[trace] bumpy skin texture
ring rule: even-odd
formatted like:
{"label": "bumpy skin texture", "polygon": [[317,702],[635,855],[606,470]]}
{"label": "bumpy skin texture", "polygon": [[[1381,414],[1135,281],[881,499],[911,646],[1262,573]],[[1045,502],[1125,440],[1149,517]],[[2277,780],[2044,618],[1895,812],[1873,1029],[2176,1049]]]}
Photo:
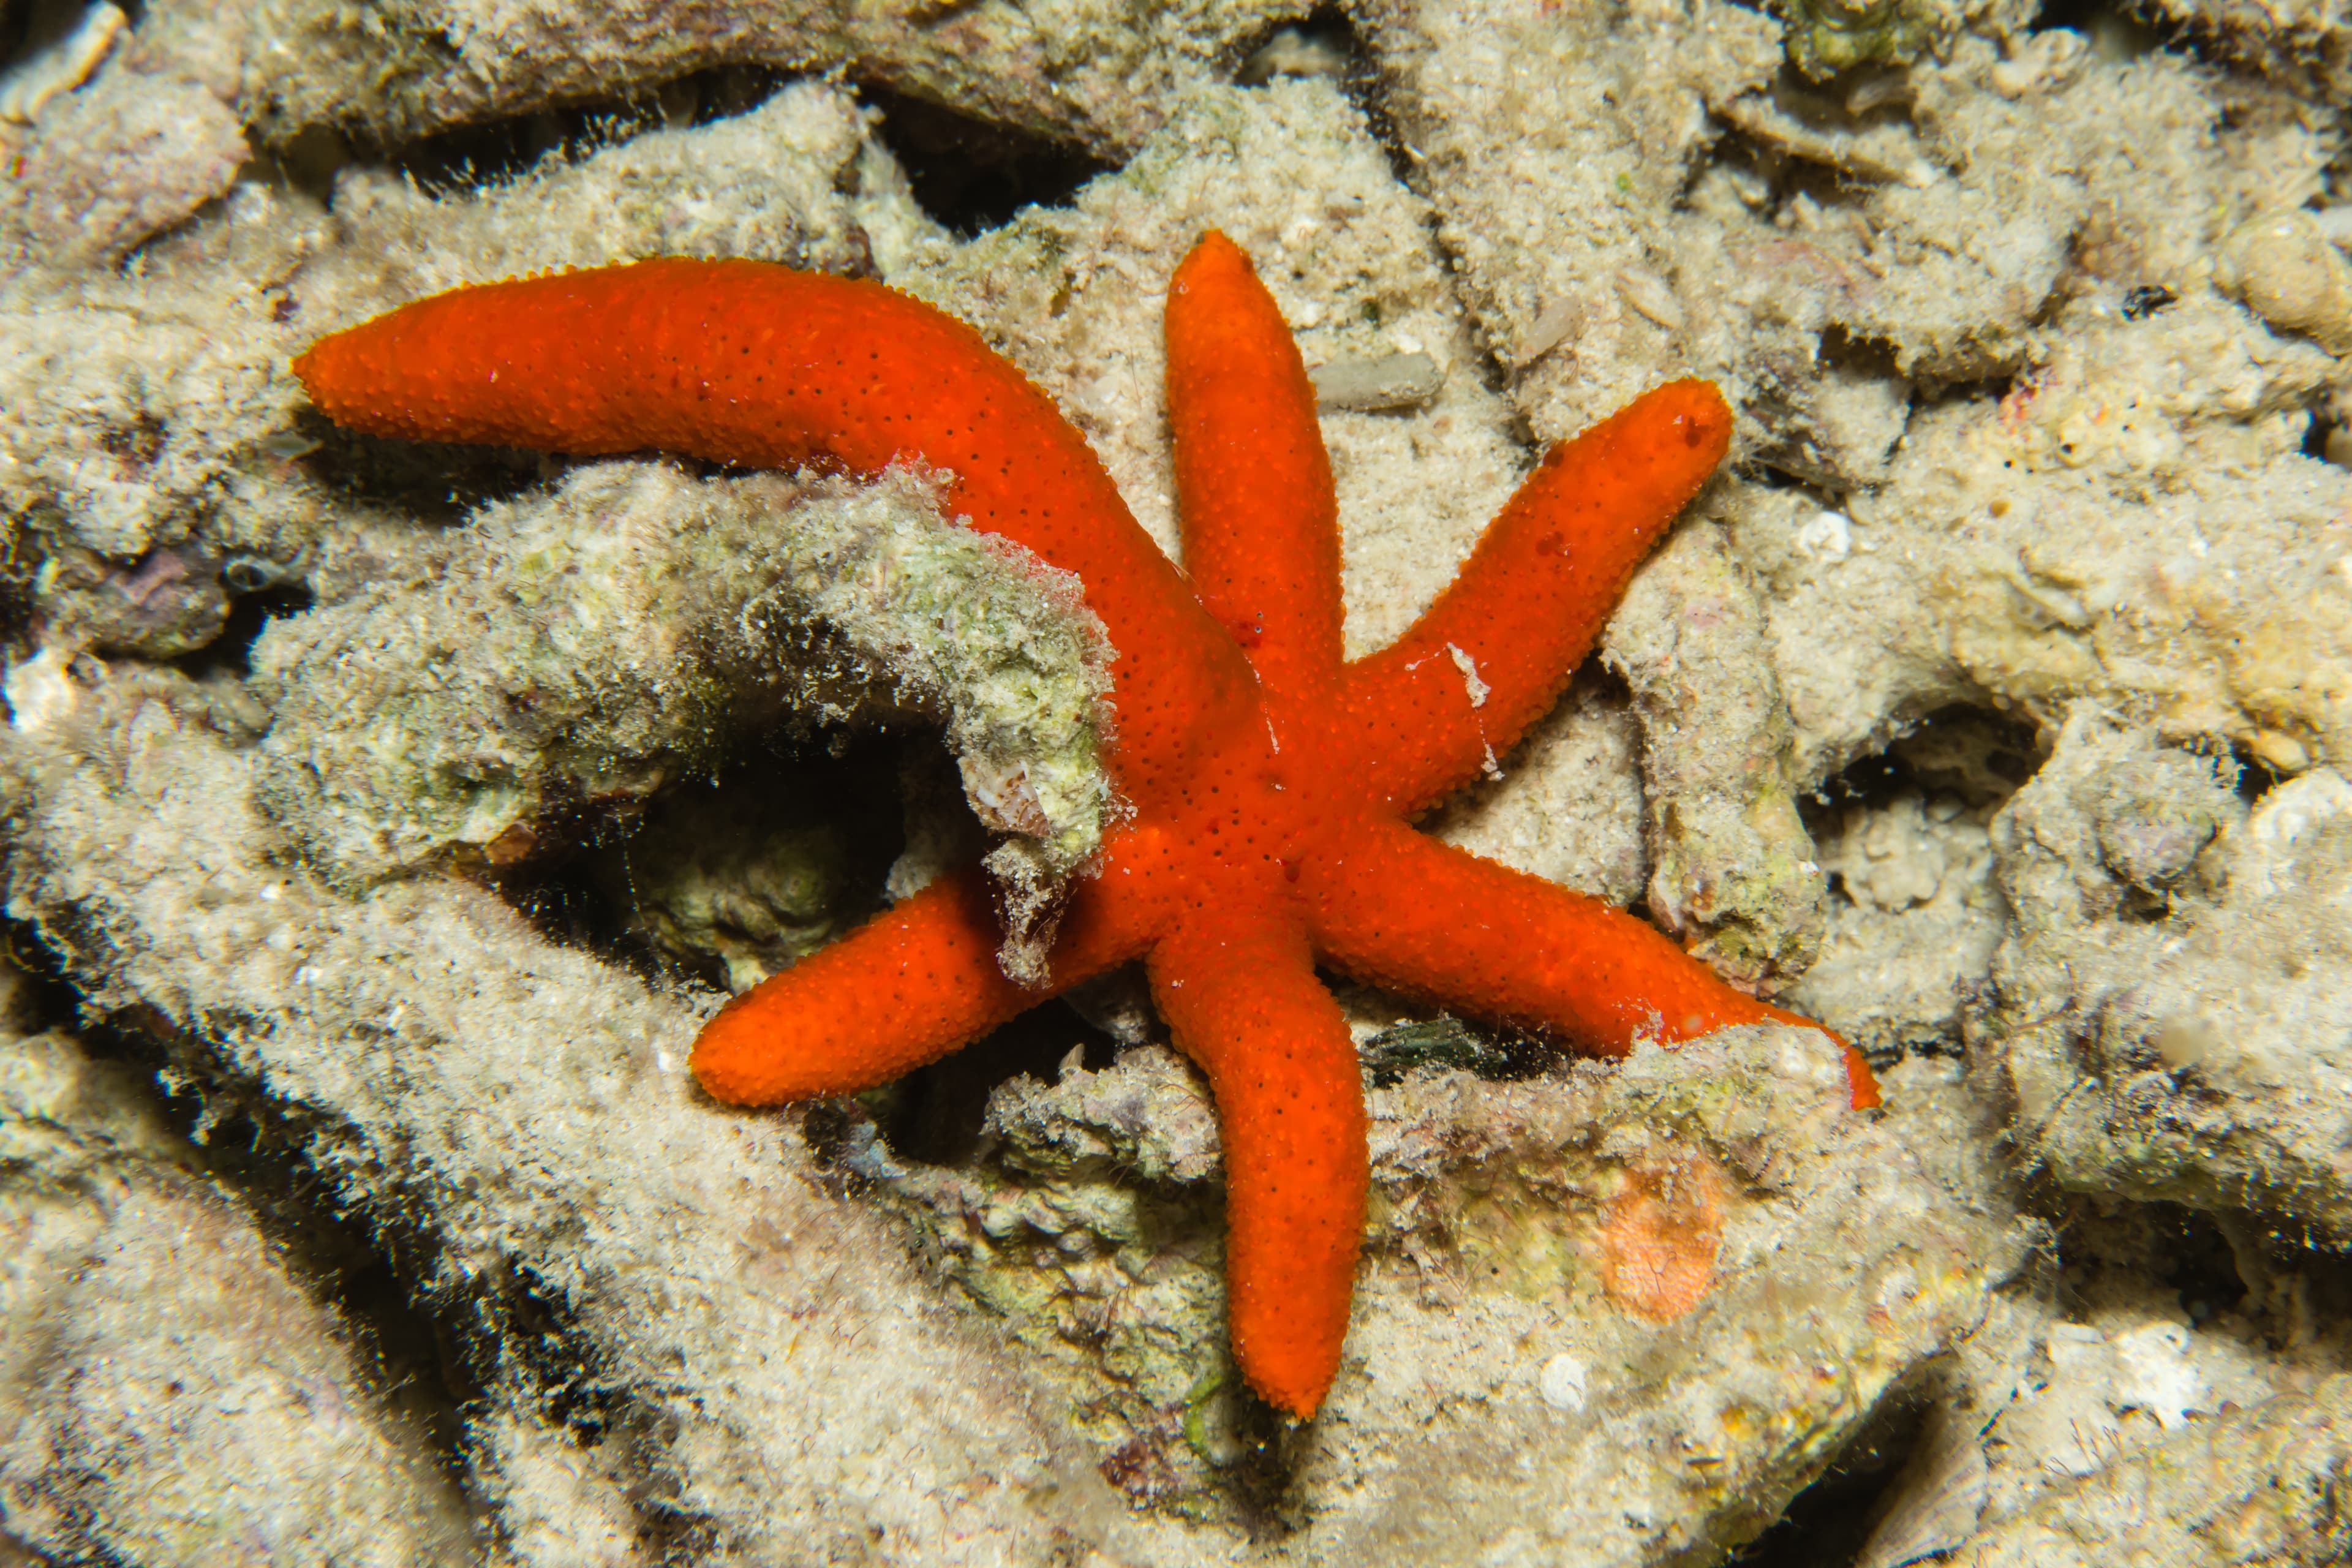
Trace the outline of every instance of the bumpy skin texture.
{"label": "bumpy skin texture", "polygon": [[[341,421],[381,434],[609,453],[651,447],[749,465],[826,459],[863,472],[917,457],[958,475],[948,501],[966,520],[1078,574],[1117,647],[1115,776],[1136,809],[1065,914],[1045,988],[1016,986],[998,968],[996,920],[978,870],[953,875],[726,1006],[697,1042],[693,1068],[714,1097],[757,1105],[864,1089],[950,1052],[1062,989],[1139,957],[1178,1045],[1204,1069],[1219,1108],[1228,1192],[1230,1321],[1237,1362],[1262,1396],[1305,1418],[1329,1390],[1347,1325],[1366,1193],[1365,1125],[1354,1049],[1340,1012],[1313,973],[1318,958],[1369,980],[1614,1057],[1643,1037],[1674,1042],[1736,1023],[1807,1021],[1730,989],[1655,931],[1621,911],[1420,837],[1406,821],[1507,750],[1557,696],[1647,549],[1724,456],[1731,413],[1706,382],[1670,384],[1548,455],[1494,522],[1446,595],[1394,646],[1351,665],[1342,661],[1335,500],[1311,389],[1281,315],[1236,246],[1211,232],[1171,281],[1167,321],[1169,395],[1190,588],[1137,526],[1081,437],[971,329],[883,288],[752,263],[669,260],[462,290],[413,306],[320,343],[295,366],[319,406]],[[1877,1103],[1867,1066],[1848,1053],[1854,1105]]]}

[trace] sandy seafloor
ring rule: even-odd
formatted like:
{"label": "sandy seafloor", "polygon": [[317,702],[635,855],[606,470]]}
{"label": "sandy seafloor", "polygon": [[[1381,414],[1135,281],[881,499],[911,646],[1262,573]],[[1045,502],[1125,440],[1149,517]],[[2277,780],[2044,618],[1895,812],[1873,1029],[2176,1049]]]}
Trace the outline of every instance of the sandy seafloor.
{"label": "sandy seafloor", "polygon": [[[0,733],[0,1564],[741,1563],[2216,1566],[2352,1561],[2352,9],[2158,0],[2135,11],[2018,0],[1375,0],[1126,5],[1108,0],[265,0],[0,5],[0,613],[8,724]],[[1174,551],[1159,321],[1171,268],[1213,226],[1254,258],[1316,374],[1339,496],[1349,648],[1373,649],[1411,623],[1538,452],[1665,378],[1712,376],[1738,412],[1733,456],[1639,575],[1566,698],[1485,782],[1423,824],[1446,840],[1639,910],[1732,979],[1843,1030],[1880,1068],[1884,1110],[1854,1113],[1822,1036],[1750,1027],[1605,1065],[1343,983],[1371,1108],[1372,1202],[1345,1362],[1318,1418],[1287,1425],[1241,1387],[1225,1344],[1215,1118],[1135,984],[1117,976],[883,1092],[772,1113],[727,1110],[694,1088],[685,1053],[720,996],[788,964],[961,858],[988,853],[1019,908],[1048,908],[1103,832],[1102,641],[1068,584],[954,527],[924,472],[852,480],[367,440],[310,411],[288,363],[317,337],[453,285],[663,254],[757,258],[884,280],[972,322],[1087,434],[1146,529]]]}

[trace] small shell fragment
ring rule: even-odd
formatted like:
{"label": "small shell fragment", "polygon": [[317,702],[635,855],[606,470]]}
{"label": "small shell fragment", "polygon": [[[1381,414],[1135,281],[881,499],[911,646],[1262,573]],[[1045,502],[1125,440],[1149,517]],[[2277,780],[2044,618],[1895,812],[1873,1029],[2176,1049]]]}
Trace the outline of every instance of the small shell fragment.
{"label": "small shell fragment", "polygon": [[1630,308],[1656,325],[1671,332],[1681,330],[1685,319],[1682,307],[1665,279],[1645,268],[1628,267],[1618,269],[1614,279],[1621,298]]}
{"label": "small shell fragment", "polygon": [[1552,300],[1544,308],[1519,345],[1513,362],[1517,368],[1525,368],[1567,342],[1581,334],[1587,323],[1588,310],[1582,300],[1571,296]]}
{"label": "small shell fragment", "polygon": [[1826,131],[1799,115],[1771,94],[1752,93],[1727,101],[1715,112],[1738,132],[1786,154],[1862,180],[1926,188],[1936,184],[1939,174],[1922,151],[1916,133],[1896,120],[1849,131]]}
{"label": "small shell fragment", "polygon": [[1426,353],[1411,353],[1332,362],[1310,371],[1309,377],[1316,392],[1318,412],[1339,411],[1376,412],[1424,406],[1435,397],[1444,380],[1443,368]]}
{"label": "small shell fragment", "polygon": [[1582,1410],[1587,1401],[1589,1373],[1586,1363],[1573,1355],[1563,1352],[1550,1357],[1540,1367],[1538,1377],[1538,1394],[1546,1405],[1558,1411],[1571,1414]]}
{"label": "small shell fragment", "polygon": [[2214,266],[2213,281],[2221,291],[2239,300],[2273,327],[2305,334],[2334,354],[2352,353],[2352,263],[2332,244],[2320,222],[2308,211],[2294,209],[2268,214],[2240,226],[2222,241]]}

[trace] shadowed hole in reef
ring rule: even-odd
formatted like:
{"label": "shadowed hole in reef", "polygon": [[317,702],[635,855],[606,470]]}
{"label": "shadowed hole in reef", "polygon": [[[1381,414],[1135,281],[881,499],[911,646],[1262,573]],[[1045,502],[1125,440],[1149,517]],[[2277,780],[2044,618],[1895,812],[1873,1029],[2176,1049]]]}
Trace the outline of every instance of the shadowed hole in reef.
{"label": "shadowed hole in reef", "polygon": [[[2169,1202],[2142,1202],[2104,1194],[2058,1194],[2062,1300],[2072,1315],[2081,1315],[2102,1302],[2144,1296],[2152,1279],[2172,1293],[2172,1301],[2192,1324],[2201,1328],[2242,1310],[2256,1321],[2239,1324],[2238,1331],[2293,1331],[2290,1325],[2260,1321],[2266,1302],[2252,1296],[2252,1279],[2262,1278],[2276,1260],[2266,1254],[2265,1239],[2283,1243],[2282,1258],[2294,1243],[2284,1237],[2265,1237],[2266,1227],[2241,1214],[2223,1217]],[[2316,1278],[2304,1280],[2306,1290],[2316,1287]]]}
{"label": "shadowed hole in reef", "polygon": [[2237,765],[2235,794],[2251,808],[2285,779],[2285,775],[2253,753],[2251,749],[2242,745],[2231,747],[2230,760]]}
{"label": "shadowed hole in reef", "polygon": [[[1520,1080],[1557,1070],[1574,1055],[1570,1047],[1535,1034],[1441,1012],[1432,1018],[1405,1020],[1374,1034],[1359,1044],[1359,1060],[1374,1087],[1389,1087],[1416,1071],[1464,1070],[1491,1081]],[[1328,973],[1322,976],[1328,987],[1336,977]]]}
{"label": "shadowed hole in reef", "polygon": [[646,801],[614,810],[579,801],[550,811],[515,835],[510,864],[484,863],[478,871],[546,937],[592,951],[650,978],[690,977],[720,991],[736,992],[860,924],[885,906],[884,882],[904,843],[894,740],[877,734],[814,736],[803,744],[782,735],[745,744],[715,777],[687,778]]}
{"label": "shadowed hole in reef", "polygon": [[1255,88],[1283,78],[1332,80],[1350,87],[1364,80],[1371,62],[1349,18],[1338,6],[1322,6],[1305,19],[1275,23],[1241,43],[1233,77],[1239,85]]}
{"label": "shadowed hole in reef", "polygon": [[935,220],[962,238],[1002,226],[1025,205],[1066,204],[1080,186],[1114,167],[1079,147],[982,120],[875,84],[861,85],[859,97],[882,113],[877,136],[904,169],[918,204]]}
{"label": "shadowed hole in reef", "polygon": [[1888,1400],[1813,1482],[1794,1497],[1775,1523],[1727,1560],[1727,1568],[1852,1568],[1876,1526],[1889,1492],[1923,1434],[1927,1406],[1918,1401]]}
{"label": "shadowed hole in reef", "polygon": [[347,501],[373,503],[425,528],[454,527],[484,503],[514,499],[544,483],[551,483],[577,464],[562,458],[520,447],[411,441],[364,435],[336,424],[317,409],[305,406],[295,415],[295,430],[304,446],[298,462],[318,484]]}
{"label": "shadowed hole in reef", "polygon": [[997,1087],[1023,1072],[1050,1085],[1057,1079],[1060,1064],[1076,1049],[1082,1068],[1099,1070],[1115,1059],[1115,1043],[1059,1003],[1048,1002],[1034,1007],[975,1042],[898,1080],[880,1101],[877,1123],[895,1153],[929,1165],[961,1163],[974,1154],[990,1098]]}
{"label": "shadowed hole in reef", "polygon": [[1834,826],[1834,816],[1851,807],[1880,807],[1907,793],[1953,795],[1972,807],[2003,801],[2031,777],[2042,760],[2035,727],[2029,721],[1989,709],[1955,704],[1927,715],[1881,752],[1856,760],[1799,803],[1816,837]]}
{"label": "shadowed hole in reef", "polygon": [[2333,413],[2334,398],[2323,396],[2312,399],[2307,407],[2308,425],[2299,448],[2304,456],[2318,461],[2329,460],[2331,437],[2340,428]]}
{"label": "shadowed hole in reef", "polygon": [[2147,53],[2186,35],[2186,29],[2176,24],[2159,28],[2135,13],[2137,8],[2110,0],[2045,0],[2029,26],[2034,32],[2063,28],[2084,34],[2102,58],[2119,63]]}
{"label": "shadowed hole in reef", "polygon": [[219,674],[240,679],[249,674],[251,648],[272,619],[303,612],[312,606],[313,595],[299,585],[274,585],[240,591],[236,587],[238,579],[234,570],[224,570],[224,580],[232,589],[231,610],[218,635],[206,646],[171,662],[173,667],[194,680]]}

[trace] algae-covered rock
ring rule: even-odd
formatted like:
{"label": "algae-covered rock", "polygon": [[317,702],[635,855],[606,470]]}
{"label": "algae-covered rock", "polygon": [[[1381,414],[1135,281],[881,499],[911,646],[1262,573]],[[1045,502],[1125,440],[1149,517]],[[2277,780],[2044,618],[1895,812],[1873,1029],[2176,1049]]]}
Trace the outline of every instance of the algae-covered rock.
{"label": "algae-covered rock", "polygon": [[896,712],[942,721],[989,826],[1033,843],[1043,872],[1064,877],[1096,852],[1112,794],[1098,754],[1097,708],[1108,690],[1108,649],[1073,583],[1022,552],[940,519],[927,479],[898,471],[868,487],[768,476],[700,481],[666,466],[602,463],[576,472],[553,492],[493,507],[402,577],[377,582],[340,603],[273,622],[253,651],[256,687],[278,715],[266,743],[268,805],[336,874],[364,881],[470,851],[497,864],[530,851],[535,821],[558,804],[624,805],[714,763],[730,734],[786,713],[837,723]]}
{"label": "algae-covered rock", "polygon": [[700,125],[650,130],[604,144],[553,152],[513,177],[477,187],[432,191],[392,170],[362,163],[340,169],[333,181],[331,239],[294,282],[307,341],[402,303],[454,287],[560,268],[607,265],[660,256],[754,258],[839,274],[868,270],[876,238],[927,224],[905,193],[903,178],[851,94],[827,83],[800,82],[783,87],[753,106]]}
{"label": "algae-covered rock", "polygon": [[1643,898],[1647,879],[1644,835],[1645,794],[1641,768],[1642,729],[1629,701],[1598,668],[1589,665],[1549,715],[1536,722],[1496,777],[1475,781],[1432,815],[1425,830],[1448,843],[1622,906]]}
{"label": "algae-covered rock", "polygon": [[2234,768],[2161,745],[2147,732],[2084,711],[2069,721],[2051,761],[1994,823],[2000,882],[2017,923],[1994,968],[1994,1005],[1976,1030],[1977,1048],[2001,1071],[2016,1100],[2017,1134],[2025,1149],[2066,1185],[2218,1207],[2263,1209],[2338,1243],[2352,1234],[2352,1191],[2342,1150],[2352,1115],[2352,1085],[2339,1063],[2344,1040],[2352,1033],[2352,956],[2344,942],[2346,900],[2352,896],[2352,787],[2331,769],[2317,769],[2272,790],[2249,812],[2231,784]]}
{"label": "algae-covered rock", "polygon": [[[1920,1390],[1928,1410],[1908,1462],[1877,1496],[1856,1568],[1895,1568],[1922,1559],[2032,1564],[2104,1560],[2097,1552],[2129,1550],[2154,1563],[2326,1562],[2338,1552],[2328,1497],[2342,1471],[2336,1392],[2350,1350],[2337,1305],[2347,1284],[2333,1258],[2304,1250],[2290,1235],[2168,1204],[2094,1195],[2068,1198],[2024,1274],[1991,1300],[1982,1322]],[[2003,1125],[1995,1106],[1959,1089],[1965,1069],[1948,1059],[1900,1062],[1885,1075],[1893,1105],[1940,1083],[1944,1137],[1918,1144],[2015,1170],[1981,1136]]]}
{"label": "algae-covered rock", "polygon": [[1465,300],[1512,379],[1512,396],[1547,439],[1572,433],[1663,378],[1694,370],[1715,376],[1749,419],[1738,439],[1837,488],[1876,479],[1906,421],[1909,381],[1960,381],[2015,370],[2030,354],[2033,328],[2077,263],[2115,287],[2166,283],[2183,295],[2202,286],[2212,246],[2234,221],[2312,188],[2326,153],[2305,128],[2248,124],[2232,148],[2220,144],[2225,98],[2179,58],[2099,59],[2071,32],[2024,37],[2020,16],[1987,17],[1988,37],[1961,37],[1944,59],[1824,99],[1779,80],[1777,27],[1755,13],[1727,5],[1676,11],[1396,4],[1371,7],[1370,37],[1400,77],[1394,111],[1447,196],[1440,218],[1461,262]]}
{"label": "algae-covered rock", "polygon": [[[1809,1031],[1751,1028],[1636,1056],[1622,1068],[1580,1064],[1507,1084],[1423,1066],[1370,1094],[1374,1199],[1349,1344],[1324,1417],[1296,1443],[1307,1559],[1344,1563],[1383,1552],[1451,1562],[1477,1540],[1580,1541],[1596,1563],[1646,1562],[1738,1542],[1819,1468],[1927,1360],[1969,1331],[2021,1252],[2000,1188],[1953,1152],[1948,1086],[1899,1100],[1888,1123],[1850,1110],[1835,1051]],[[900,1211],[940,1268],[1039,1353],[1101,1445],[1126,1458],[1112,1477],[1137,1502],[1210,1521],[1234,1506],[1220,1479],[1247,1458],[1249,1423],[1223,1341],[1214,1121],[1199,1079],[1163,1047],[1143,1046],[1100,1071],[1066,1060],[1054,1084],[1017,1076],[993,1094],[974,1156],[952,1165],[922,1165],[893,1152],[861,1118],[835,1130],[836,1157]]]}
{"label": "algae-covered rock", "polygon": [[2192,28],[2203,46],[2238,64],[2252,68],[2260,77],[2324,100],[2339,100],[2352,80],[2352,10],[2340,0],[2270,0],[2258,4],[2244,0],[2145,0],[2130,9],[2151,21]]}
{"label": "algae-covered rock", "polygon": [[[1120,1528],[1107,1491],[1033,1400],[1021,1365],[938,1310],[905,1258],[857,1204],[835,1194],[786,1119],[717,1108],[691,1087],[684,1058],[704,1009],[540,935],[492,895],[455,880],[417,879],[352,896],[305,871],[252,797],[260,755],[221,738],[205,692],[182,679],[98,672],[71,719],[49,732],[0,736],[9,805],[8,909],[56,950],[93,1010],[174,1054],[178,1070],[284,1131],[338,1207],[417,1252],[409,1287],[506,1397],[480,1412],[485,1424],[571,1409],[587,1438],[625,1433],[626,1442],[578,1458],[572,1491],[715,1560],[771,1561],[814,1550],[866,1551],[878,1535],[904,1556],[944,1555],[979,1539],[1019,1561],[1057,1538],[1115,1540]],[[517,1444],[488,1431],[481,1453],[520,1455],[536,1479],[512,1488],[486,1468],[494,1521],[517,1537],[548,1530],[543,1512],[561,1500],[545,1439]],[[623,1476],[625,1504],[594,1481],[600,1470]]]}
{"label": "algae-covered rock", "polygon": [[47,120],[26,157],[22,177],[36,197],[22,210],[25,236],[56,262],[112,262],[229,192],[248,153],[238,120],[199,81],[118,70],[92,92],[71,94]]}
{"label": "algae-covered rock", "polygon": [[2214,261],[2214,285],[2282,332],[2303,334],[2338,357],[2352,351],[2352,265],[2316,218],[2301,209],[2271,212],[2242,225],[2225,237]]}
{"label": "algae-covered rock", "polygon": [[1967,1568],[2091,1568],[2120,1561],[2147,1561],[2200,1568],[2257,1563],[2326,1563],[2352,1552],[2352,1532],[2335,1500],[2352,1476],[2352,1380],[2339,1374],[2305,1392],[2287,1393],[2214,1419],[2186,1426],[2165,1441],[2120,1458],[2051,1491],[2030,1510],[1969,1541],[1946,1560]]}
{"label": "algae-covered rock", "polygon": [[353,1348],[352,1331],[238,1198],[204,1175],[195,1151],[163,1123],[153,1087],[60,1035],[8,1033],[0,1045],[0,1537],[56,1560],[152,1564],[244,1562],[297,1564],[452,1564],[478,1561],[467,1505],[444,1477],[420,1425],[390,1406],[370,1358]]}
{"label": "algae-covered rock", "polygon": [[624,96],[715,65],[754,65],[814,75],[833,72],[872,80],[1005,124],[1112,152],[1132,147],[1185,92],[1209,80],[1214,63],[1241,39],[1311,8],[1277,0],[1196,0],[1144,13],[1102,0],[1056,8],[1050,25],[1007,0],[890,7],[702,0],[688,5],[571,0],[515,12],[490,0],[404,0],[362,15],[326,0],[268,0],[244,22],[257,47],[244,80],[243,110],[275,140],[290,139],[307,129],[334,127],[389,142],[576,99]]}
{"label": "algae-covered rock", "polygon": [[1829,1023],[1866,1052],[1880,1056],[1908,1049],[1956,1053],[1961,1044],[1963,1005],[1986,977],[2007,925],[1994,879],[1988,805],[1972,806],[1954,794],[1904,793],[1881,805],[1848,806],[1821,840],[1820,858],[1831,886],[1819,958],[1781,997],[1783,1003]]}
{"label": "algae-covered rock", "polygon": [[1607,626],[1601,656],[1631,688],[1642,729],[1651,874],[1645,904],[1655,921],[1724,973],[1745,984],[1781,981],[1812,963],[1822,935],[1823,875],[1796,803],[1791,776],[1793,736],[1764,640],[1764,610],[1716,527],[1686,526],[1675,531],[1641,572]]}
{"label": "algae-covered rock", "polygon": [[[54,641],[176,658],[216,637],[228,608],[225,574],[235,560],[296,558],[320,527],[326,499],[320,486],[289,461],[301,447],[288,429],[298,395],[282,363],[297,339],[271,317],[272,302],[244,266],[196,282],[171,274],[79,273],[69,287],[43,268],[0,268],[0,433],[9,461],[0,464],[0,508],[15,543],[13,571]],[[241,191],[230,200],[258,226],[299,230],[276,197]]]}
{"label": "algae-covered rock", "polygon": [[1827,79],[1859,66],[1904,66],[1930,46],[1946,41],[1980,7],[1938,3],[1935,0],[1787,0],[1781,9],[1787,24],[1787,47],[1790,61],[1810,79]]}
{"label": "algae-covered rock", "polygon": [[[438,516],[463,488],[380,452],[354,457],[299,422],[303,399],[288,363],[319,335],[441,288],[515,272],[672,253],[755,256],[805,266],[852,270],[868,252],[867,226],[888,233],[906,221],[903,191],[845,92],[813,84],[785,89],[752,112],[695,130],[656,132],[578,159],[556,158],[507,185],[435,200],[387,171],[352,169],[338,184],[331,211],[285,182],[250,178],[204,191],[220,198],[220,218],[147,246],[134,268],[70,266],[74,254],[23,227],[54,207],[78,232],[89,226],[83,165],[97,157],[128,205],[161,199],[111,154],[66,143],[81,123],[70,116],[31,132],[22,205],[0,204],[0,511],[14,539],[6,572],[30,600],[47,642],[173,658],[202,648],[219,636],[235,595],[306,588],[374,521],[412,522],[377,497],[338,494],[372,457]],[[102,74],[90,89],[152,103],[153,85]],[[172,134],[196,136],[208,121],[178,116]],[[398,552],[374,539],[356,554]],[[123,246],[151,237],[133,226]]]}
{"label": "algae-covered rock", "polygon": [[1766,590],[1774,663],[1796,723],[1799,780],[1810,783],[1877,750],[1924,716],[1956,703],[2012,710],[2054,730],[2074,702],[2087,699],[2155,725],[2168,739],[2238,742],[2289,772],[2352,752],[2352,718],[2337,672],[2352,658],[2352,587],[2340,570],[2352,477],[2302,454],[2310,396],[2326,382],[2329,361],[2311,345],[2280,342],[2235,308],[2208,295],[2136,318],[2103,311],[2050,343],[2048,364],[2000,399],[1956,398],[1916,415],[1886,487],[1852,497],[1825,531],[1819,504],[1782,490],[1752,497],[1735,516],[1731,538]]}

